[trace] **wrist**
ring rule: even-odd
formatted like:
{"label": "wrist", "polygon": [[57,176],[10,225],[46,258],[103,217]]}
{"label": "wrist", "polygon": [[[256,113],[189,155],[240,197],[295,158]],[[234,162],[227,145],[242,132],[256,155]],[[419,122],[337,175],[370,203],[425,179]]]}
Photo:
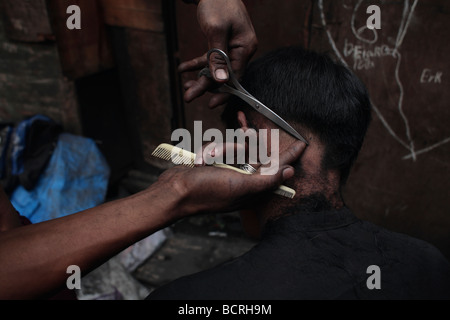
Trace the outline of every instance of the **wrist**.
{"label": "wrist", "polygon": [[176,181],[169,184],[165,182],[157,181],[145,191],[146,202],[156,209],[151,211],[162,212],[161,216],[163,220],[160,224],[170,224],[188,215],[189,215],[186,204],[188,196],[188,190],[182,186],[179,182]]}

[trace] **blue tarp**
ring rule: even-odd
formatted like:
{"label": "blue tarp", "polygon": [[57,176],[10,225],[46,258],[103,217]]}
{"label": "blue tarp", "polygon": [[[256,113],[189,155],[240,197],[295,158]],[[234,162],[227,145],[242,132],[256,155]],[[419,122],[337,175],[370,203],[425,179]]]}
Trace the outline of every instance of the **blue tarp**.
{"label": "blue tarp", "polygon": [[11,142],[13,145],[11,156],[12,158],[11,162],[12,164],[12,175],[20,175],[24,171],[23,160],[23,154],[26,147],[26,142],[27,132],[29,128],[35,120],[40,120],[48,122],[52,122],[51,119],[43,115],[38,114],[30,118],[19,123],[14,132],[13,138]]}
{"label": "blue tarp", "polygon": [[94,207],[104,202],[107,190],[110,171],[107,163],[93,140],[64,133],[59,136],[58,142],[50,161],[34,189],[29,191],[20,186],[15,189],[11,197],[11,202],[18,212],[29,219],[32,223],[36,223],[49,220],[68,215]]}

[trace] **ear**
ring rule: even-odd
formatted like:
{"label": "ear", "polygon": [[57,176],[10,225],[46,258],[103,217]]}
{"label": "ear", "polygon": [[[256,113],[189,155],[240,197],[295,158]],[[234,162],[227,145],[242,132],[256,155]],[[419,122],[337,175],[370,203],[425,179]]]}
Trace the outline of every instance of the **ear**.
{"label": "ear", "polygon": [[244,132],[248,130],[249,128],[249,127],[246,116],[243,111],[238,111],[237,114],[237,119],[239,124],[241,128]]}

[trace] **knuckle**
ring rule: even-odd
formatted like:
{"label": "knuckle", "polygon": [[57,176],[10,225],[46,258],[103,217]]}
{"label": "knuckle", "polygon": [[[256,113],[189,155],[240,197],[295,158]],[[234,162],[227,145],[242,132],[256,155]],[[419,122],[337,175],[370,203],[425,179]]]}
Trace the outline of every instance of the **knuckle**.
{"label": "knuckle", "polygon": [[190,63],[192,68],[193,67],[195,66],[196,67],[200,65],[201,63],[201,57],[197,57],[193,59],[192,59]]}
{"label": "knuckle", "polygon": [[188,188],[188,187],[183,181],[175,180],[176,181],[172,181],[172,186],[176,193],[183,195],[187,194]]}
{"label": "knuckle", "polygon": [[184,174],[185,170],[181,170],[185,168],[175,167],[174,168],[170,170],[168,170],[173,172],[173,173],[170,177],[170,178],[167,182],[170,184],[174,191],[176,193],[182,196],[188,195],[189,187],[186,182],[186,179],[181,178]]}
{"label": "knuckle", "polygon": [[217,66],[222,66],[226,65],[226,62],[224,58],[220,55],[215,53],[216,54],[212,54],[210,58],[210,63]]}
{"label": "knuckle", "polygon": [[225,27],[220,16],[216,15],[211,15],[208,20],[207,31],[206,29],[206,34],[210,36],[214,36],[218,33],[223,31]]}

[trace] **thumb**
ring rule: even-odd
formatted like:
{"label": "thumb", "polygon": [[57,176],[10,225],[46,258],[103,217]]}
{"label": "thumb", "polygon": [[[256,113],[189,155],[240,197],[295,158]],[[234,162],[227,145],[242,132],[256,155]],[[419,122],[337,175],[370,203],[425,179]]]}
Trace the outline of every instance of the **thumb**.
{"label": "thumb", "polygon": [[258,192],[277,187],[283,183],[286,180],[293,177],[295,173],[294,168],[288,164],[295,162],[299,158],[306,148],[306,144],[300,141],[295,141],[297,142],[292,143],[288,148],[279,155],[279,170],[276,171],[275,174],[266,175],[256,174],[249,176],[254,179],[250,187],[255,191]]}
{"label": "thumb", "polygon": [[280,168],[276,174],[272,175],[262,175],[256,174],[248,176],[248,180],[252,180],[248,187],[252,193],[257,193],[275,189],[283,183],[284,181],[293,177],[295,172],[293,167],[289,165],[285,165]]}
{"label": "thumb", "polygon": [[[222,83],[227,82],[229,77],[227,64],[225,60],[219,53],[213,52],[210,56],[208,63],[209,63],[209,68],[213,77],[215,81]],[[228,54],[227,51],[227,44],[223,41],[226,39],[226,35],[221,35],[215,34],[213,41],[209,41],[209,49],[219,49],[223,51]]]}

